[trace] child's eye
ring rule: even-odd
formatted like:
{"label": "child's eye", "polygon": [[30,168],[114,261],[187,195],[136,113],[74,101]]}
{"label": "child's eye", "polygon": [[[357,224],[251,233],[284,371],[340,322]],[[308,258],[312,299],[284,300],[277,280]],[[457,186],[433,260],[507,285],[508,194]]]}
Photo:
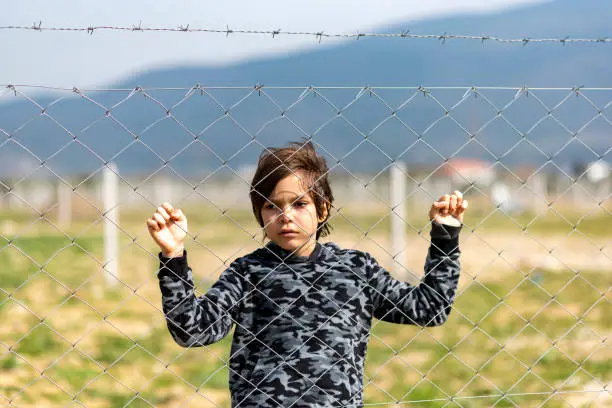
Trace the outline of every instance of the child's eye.
{"label": "child's eye", "polygon": [[272,204],[265,204],[264,207],[266,209],[273,209],[274,207],[274,205]]}
{"label": "child's eye", "polygon": [[309,203],[302,201],[299,202],[298,203],[297,201],[296,206],[301,207],[303,207],[307,205]]}

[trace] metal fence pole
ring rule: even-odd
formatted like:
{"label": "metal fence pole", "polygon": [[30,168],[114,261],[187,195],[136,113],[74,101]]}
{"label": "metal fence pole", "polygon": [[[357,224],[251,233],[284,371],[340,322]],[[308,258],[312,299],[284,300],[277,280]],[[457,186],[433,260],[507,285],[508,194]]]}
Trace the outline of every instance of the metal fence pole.
{"label": "metal fence pole", "polygon": [[72,190],[69,186],[62,182],[59,182],[57,187],[58,207],[58,222],[61,226],[65,227],[69,227],[72,221]]}
{"label": "metal fence pole", "polygon": [[118,232],[117,227],[119,220],[119,214],[117,206],[118,200],[118,169],[115,163],[110,163],[104,168],[103,175],[103,182],[102,191],[104,207],[104,259],[105,279],[109,285],[114,286],[119,278],[118,259],[119,250],[118,249]]}
{"label": "metal fence pole", "polygon": [[405,277],[405,254],[403,251],[405,247],[405,223],[406,215],[404,199],[406,195],[406,179],[405,181],[406,165],[402,162],[395,162],[390,168],[390,193],[391,215],[391,254],[393,258],[392,271],[399,277]]}

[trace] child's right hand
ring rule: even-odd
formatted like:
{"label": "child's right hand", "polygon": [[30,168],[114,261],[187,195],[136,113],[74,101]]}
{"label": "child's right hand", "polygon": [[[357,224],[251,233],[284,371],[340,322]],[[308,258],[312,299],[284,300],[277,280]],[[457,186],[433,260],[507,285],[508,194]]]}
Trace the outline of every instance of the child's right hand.
{"label": "child's right hand", "polygon": [[169,257],[173,257],[182,256],[184,248],[184,242],[187,232],[187,220],[181,209],[175,209],[168,203],[163,203],[147,222],[148,229],[153,239],[161,249],[162,255]]}

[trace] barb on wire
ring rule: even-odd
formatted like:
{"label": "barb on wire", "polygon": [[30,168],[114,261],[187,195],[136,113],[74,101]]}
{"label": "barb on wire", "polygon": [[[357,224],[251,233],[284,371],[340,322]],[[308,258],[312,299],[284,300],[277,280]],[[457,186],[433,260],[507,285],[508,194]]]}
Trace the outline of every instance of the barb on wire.
{"label": "barb on wire", "polygon": [[570,43],[612,43],[612,37],[596,37],[572,38],[568,35],[560,37],[536,38],[523,37],[519,38],[506,38],[484,34],[478,35],[450,34],[446,33],[438,34],[413,34],[408,29],[400,32],[378,33],[373,32],[339,33],[331,33],[323,31],[312,32],[304,31],[281,31],[280,29],[268,30],[232,29],[228,26],[224,29],[201,27],[192,27],[188,24],[172,27],[154,26],[146,27],[142,25],[142,21],[131,26],[114,26],[110,25],[86,26],[42,27],[42,20],[29,26],[17,25],[0,26],[0,30],[49,31],[84,32],[93,35],[94,31],[105,30],[109,31],[144,32],[179,32],[221,34],[228,36],[230,34],[263,35],[275,38],[282,35],[287,36],[311,36],[320,43],[323,38],[336,39],[359,39],[363,37],[416,39],[430,39],[439,40],[444,44],[448,40],[475,40],[484,43],[488,41],[503,43],[526,45],[532,43],[557,43],[563,45]]}

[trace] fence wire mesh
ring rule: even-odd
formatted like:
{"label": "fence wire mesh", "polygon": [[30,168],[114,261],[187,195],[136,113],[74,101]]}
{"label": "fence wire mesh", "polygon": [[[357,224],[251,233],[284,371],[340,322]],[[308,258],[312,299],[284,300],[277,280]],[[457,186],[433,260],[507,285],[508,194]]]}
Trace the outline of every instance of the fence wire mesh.
{"label": "fence wire mesh", "polygon": [[418,282],[428,245],[428,206],[442,194],[459,188],[471,203],[460,240],[462,269],[459,293],[447,324],[430,329],[375,321],[371,330],[363,387],[366,406],[408,405],[452,407],[506,406],[611,406],[612,355],[608,339],[612,326],[610,301],[612,242],[610,238],[611,214],[612,89],[336,87],[212,87],[95,90],[57,89],[7,85],[0,90],[0,260],[0,401],[7,406],[228,406],[229,339],[198,349],[177,347],[167,331],[157,281],[158,251],[146,232],[145,221],[163,200],[183,209],[189,220],[188,247],[199,293],[204,293],[234,258],[262,246],[262,235],[247,198],[254,165],[262,149],[306,138],[327,158],[336,202],[330,222],[334,229],[329,239],[344,247],[369,251],[398,278]]}

